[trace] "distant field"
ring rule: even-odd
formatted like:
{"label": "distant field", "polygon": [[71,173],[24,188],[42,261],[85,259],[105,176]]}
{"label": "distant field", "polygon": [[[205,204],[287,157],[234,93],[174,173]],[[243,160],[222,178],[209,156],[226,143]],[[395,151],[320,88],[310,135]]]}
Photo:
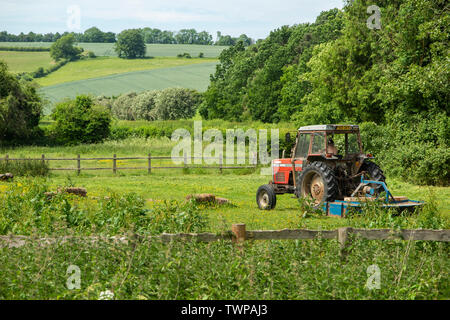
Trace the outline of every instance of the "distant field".
{"label": "distant field", "polygon": [[[216,58],[218,57],[223,49],[228,48],[225,46],[193,45],[165,44],[147,44],[147,56],[168,56],[173,57],[180,53],[189,53],[192,57],[196,57],[201,52],[203,52],[205,57]],[[113,43],[79,43],[78,45],[86,50],[92,51],[99,56],[116,56],[116,55],[113,49]],[[52,43],[46,42],[0,42],[0,46],[27,47],[50,47]]]}
{"label": "distant field", "polygon": [[[67,97],[73,98],[78,94],[92,94],[95,96],[103,95],[110,96],[132,91],[139,92],[147,90],[163,89],[170,87],[179,87],[190,88],[202,91],[206,89],[209,83],[209,75],[215,71],[216,62],[208,62],[168,68],[163,68],[125,73],[103,77],[70,82],[46,87],[39,90],[52,102],[58,101]],[[44,110],[47,114],[52,110]]]}
{"label": "distant field", "polygon": [[97,78],[111,75],[137,71],[164,68],[209,62],[215,62],[215,59],[190,59],[167,57],[163,57],[144,59],[134,59],[128,60],[115,57],[99,57],[95,59],[81,60],[67,64],[58,70],[43,78],[36,79],[36,82],[43,87],[69,82],[93,78]]}
{"label": "distant field", "polygon": [[10,71],[14,73],[29,72],[34,71],[40,67],[47,68],[53,64],[53,61],[50,56],[48,52],[27,52],[5,51],[0,51],[0,60],[5,61],[8,65]]}

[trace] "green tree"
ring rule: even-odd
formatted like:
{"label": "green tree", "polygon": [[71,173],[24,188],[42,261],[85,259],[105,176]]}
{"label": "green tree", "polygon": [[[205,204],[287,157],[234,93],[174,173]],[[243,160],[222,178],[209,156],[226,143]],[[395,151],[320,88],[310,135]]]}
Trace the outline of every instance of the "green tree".
{"label": "green tree", "polygon": [[56,105],[55,109],[52,114],[52,119],[56,121],[52,127],[52,131],[59,142],[65,144],[92,143],[97,143],[102,141],[108,137],[110,133],[111,117],[109,110],[105,107],[100,105],[94,105],[92,97],[81,95],[72,100],[66,101]]}
{"label": "green tree", "polygon": [[146,47],[143,36],[141,31],[137,29],[129,29],[123,31],[118,35],[116,44],[115,44],[114,48],[116,52],[120,58],[125,58],[130,59],[137,58],[141,58],[145,57],[146,51]]}
{"label": "green tree", "polygon": [[[312,48],[320,43],[336,39],[340,34],[342,27],[342,12],[336,9],[321,13],[314,24],[301,24],[290,27],[284,26],[271,32],[268,38],[246,48],[244,41],[249,41],[245,35],[233,46],[223,51],[219,57],[220,63],[216,68],[216,73],[212,76],[210,85],[204,96],[204,101],[199,111],[202,116],[208,118],[222,118],[230,120],[243,120],[248,118],[268,122],[275,122],[289,119],[299,106],[301,99],[310,89],[308,83],[299,83],[299,75],[307,71],[306,62],[312,57]],[[219,40],[224,38],[219,32],[218,34]]]}
{"label": "green tree", "polygon": [[99,43],[104,42],[104,34],[101,30],[96,27],[92,27],[86,30],[85,31],[83,37],[84,42]]}
{"label": "green tree", "polygon": [[50,54],[52,58],[56,61],[63,59],[74,60],[78,59],[83,50],[80,48],[74,46],[75,38],[73,34],[68,34],[63,36],[57,40],[52,45],[50,49]]}
{"label": "green tree", "polygon": [[196,109],[201,100],[201,95],[194,90],[179,88],[168,88],[160,91],[154,100],[155,106],[152,113],[157,120],[168,120],[187,119],[192,117],[195,115]]}
{"label": "green tree", "polygon": [[38,126],[42,109],[42,102],[35,89],[32,85],[26,82],[20,83],[13,74],[8,72],[6,63],[0,61],[0,144],[5,144],[17,142],[23,142],[36,135],[39,130]]}

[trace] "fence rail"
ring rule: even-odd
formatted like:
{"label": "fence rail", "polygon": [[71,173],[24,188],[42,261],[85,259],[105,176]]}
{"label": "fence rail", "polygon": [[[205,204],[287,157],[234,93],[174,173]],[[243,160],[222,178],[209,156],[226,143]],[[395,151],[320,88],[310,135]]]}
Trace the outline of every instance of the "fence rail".
{"label": "fence rail", "polygon": [[351,239],[350,235],[360,238],[370,240],[395,240],[393,239],[412,241],[429,241],[450,242],[450,229],[439,230],[417,229],[413,230],[409,229],[398,230],[386,229],[361,229],[345,227],[334,230],[312,230],[298,229],[266,230],[246,231],[246,224],[234,224],[231,231],[226,232],[222,234],[208,233],[186,233],[172,234],[164,233],[160,235],[152,236],[142,236],[138,235],[130,236],[114,236],[110,237],[90,236],[82,237],[66,236],[58,238],[38,238],[16,235],[0,236],[0,248],[12,248],[21,247],[29,243],[38,243],[42,245],[60,244],[69,241],[82,241],[94,243],[101,241],[111,241],[117,243],[127,244],[137,239],[144,240],[152,240],[165,242],[178,241],[188,241],[211,242],[223,240],[238,243],[250,240],[290,240],[337,239],[341,246],[341,250],[345,250],[350,243]]}
{"label": "fence rail", "polygon": [[[253,154],[251,161],[249,161],[251,165],[224,165],[223,160],[233,159],[234,160],[244,160],[244,164],[247,158],[207,157],[189,157],[185,155],[182,157],[160,156],[153,156],[150,154],[144,157],[119,157],[115,154],[111,157],[90,157],[82,158],[80,154],[75,158],[47,158],[44,154],[39,158],[12,158],[7,155],[3,158],[0,158],[0,161],[44,161],[76,161],[76,167],[62,168],[49,168],[50,170],[59,171],[76,171],[79,175],[81,171],[90,170],[112,170],[114,174],[119,170],[147,170],[149,174],[154,169],[181,169],[185,168],[218,169],[222,172],[222,170],[231,169],[253,169],[257,167],[257,155]],[[100,160],[112,160],[112,167],[81,167],[81,161],[98,161]],[[119,167],[117,161],[121,160],[147,160],[147,166],[129,167]],[[179,166],[152,166],[152,160],[171,160],[181,160]],[[210,160],[218,160],[219,165],[213,165],[203,166],[196,164],[190,165],[193,159],[195,163],[195,159]]]}

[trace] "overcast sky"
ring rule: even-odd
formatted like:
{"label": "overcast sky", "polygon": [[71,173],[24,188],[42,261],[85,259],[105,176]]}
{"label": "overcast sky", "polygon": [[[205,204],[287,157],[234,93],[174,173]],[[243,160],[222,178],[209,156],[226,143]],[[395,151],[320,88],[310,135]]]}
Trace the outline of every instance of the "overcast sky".
{"label": "overcast sky", "polygon": [[[181,0],[177,1],[165,0],[133,0],[129,1],[109,0],[86,0],[80,1],[68,0],[0,0],[0,31],[6,30],[10,33],[27,33],[31,31],[39,33],[73,31],[82,32],[89,27],[96,26],[103,31],[119,32],[125,29],[134,28],[149,27],[175,31],[185,28],[194,28],[198,31],[206,30],[215,37],[217,31],[234,36],[238,36],[243,33],[255,39],[266,37],[270,31],[283,25],[289,25],[307,22],[313,22],[315,18],[321,11],[343,7],[343,0],[224,0],[220,1],[212,0]],[[79,9],[81,19],[77,19],[77,13]]]}

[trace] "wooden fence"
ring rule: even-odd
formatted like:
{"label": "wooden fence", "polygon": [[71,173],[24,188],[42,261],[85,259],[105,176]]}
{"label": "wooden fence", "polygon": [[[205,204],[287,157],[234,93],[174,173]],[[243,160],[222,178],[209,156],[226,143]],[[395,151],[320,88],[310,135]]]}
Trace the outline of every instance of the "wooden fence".
{"label": "wooden fence", "polygon": [[[213,169],[219,169],[221,173],[225,169],[243,169],[256,168],[257,164],[257,155],[253,154],[251,163],[253,165],[242,165],[228,166],[223,164],[223,159],[230,159],[225,157],[187,157],[186,153],[183,157],[159,156],[153,156],[149,153],[146,157],[118,157],[115,153],[113,157],[85,158],[81,158],[79,153],[76,158],[47,158],[44,154],[39,158],[10,158],[8,154],[4,158],[0,158],[0,160],[6,161],[25,161],[30,160],[47,162],[54,161],[76,161],[76,167],[62,168],[49,168],[50,170],[75,171],[79,174],[85,170],[112,170],[114,174],[119,170],[147,170],[148,173],[151,173],[152,169],[177,169],[190,168]],[[112,167],[81,167],[81,161],[98,161],[100,160],[112,160]],[[117,161],[120,160],[147,160],[147,165],[138,167],[119,167]],[[219,164],[218,166],[211,165],[207,166],[191,166],[189,163],[196,159],[209,160],[218,160]],[[152,160],[180,160],[182,166],[178,165],[168,166],[152,166]],[[247,160],[240,158],[232,158],[235,160]]]}
{"label": "wooden fence", "polygon": [[0,247],[14,248],[23,246],[31,242],[46,245],[62,243],[72,240],[92,242],[105,241],[127,244],[137,239],[142,240],[153,240],[167,242],[182,240],[183,241],[189,241],[210,242],[223,240],[235,243],[240,243],[250,240],[295,240],[318,239],[337,239],[341,247],[341,252],[346,250],[353,236],[370,240],[390,240],[395,239],[411,241],[431,241],[450,242],[450,229],[438,230],[419,229],[413,230],[404,229],[398,231],[390,229],[361,229],[346,227],[335,230],[310,230],[296,229],[246,231],[246,224],[234,224],[231,231],[222,234],[208,233],[188,233],[170,234],[164,233],[160,235],[146,237],[137,235],[129,236],[102,237],[96,236],[77,237],[69,236],[57,238],[35,238],[24,236],[0,236]]}

